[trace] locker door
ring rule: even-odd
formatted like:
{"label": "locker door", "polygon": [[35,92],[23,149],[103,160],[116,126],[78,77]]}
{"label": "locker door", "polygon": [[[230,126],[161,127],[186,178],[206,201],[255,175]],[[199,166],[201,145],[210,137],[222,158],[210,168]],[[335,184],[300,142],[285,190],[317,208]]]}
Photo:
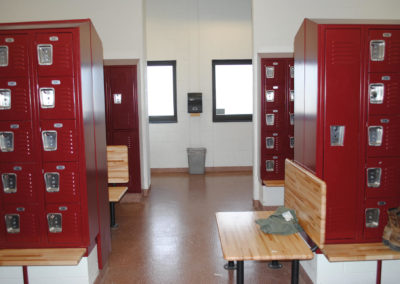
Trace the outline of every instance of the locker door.
{"label": "locker door", "polygon": [[399,72],[400,58],[400,30],[377,30],[371,29],[369,32],[369,72]]}
{"label": "locker door", "polygon": [[370,116],[369,118],[367,131],[368,135],[367,139],[368,143],[368,148],[367,152],[369,157],[386,156],[400,156],[400,117],[394,116]]}
{"label": "locker door", "polygon": [[50,244],[80,244],[82,239],[82,231],[80,207],[79,204],[54,204],[46,206],[46,213],[45,217],[47,229],[48,240]]}
{"label": "locker door", "polygon": [[36,33],[34,48],[35,48],[35,64],[37,67],[39,77],[45,76],[49,77],[60,76],[73,76],[73,38],[72,33],[50,32]]}
{"label": "locker door", "polygon": [[32,244],[40,242],[40,226],[39,219],[38,208],[24,204],[16,205],[6,206],[4,210],[2,215],[5,223],[4,231],[5,237],[7,244],[13,247],[26,247]]}
{"label": "locker door", "polygon": [[264,63],[263,68],[265,68],[264,72],[266,85],[276,84],[278,83],[285,82],[285,77],[287,65],[285,61],[283,60],[277,60],[272,59],[263,61]]}
{"label": "locker door", "polygon": [[284,146],[282,144],[285,142],[280,140],[282,140],[282,135],[281,135],[278,133],[267,133],[265,137],[263,146],[264,148],[264,153],[268,155],[276,155],[280,153],[284,148]]}
{"label": "locker door", "polygon": [[372,199],[367,199],[365,203],[363,225],[364,223],[364,240],[375,242],[381,242],[382,240],[383,229],[387,223],[388,218],[387,211],[390,207],[391,208],[398,206],[399,199],[387,198],[376,198]]}
{"label": "locker door", "polygon": [[33,146],[32,135],[32,131],[30,122],[17,122],[13,123],[7,122],[0,122],[0,161],[4,162],[7,161],[32,161],[34,153],[32,152],[35,150]]}
{"label": "locker door", "polygon": [[272,110],[267,110],[265,117],[264,127],[265,131],[270,132],[276,132],[281,130],[284,129],[284,110],[274,109]]}
{"label": "locker door", "polygon": [[46,161],[74,161],[78,159],[78,155],[77,132],[75,122],[74,120],[54,120],[50,121],[41,121],[41,129],[42,149],[43,159]]}
{"label": "locker door", "polygon": [[376,73],[370,73],[369,76],[368,93],[369,109],[368,113],[371,115],[382,114],[386,115],[391,114],[399,114],[400,110],[400,74]]}
{"label": "locker door", "polygon": [[283,156],[279,155],[265,155],[261,162],[261,171],[263,180],[275,180],[284,179],[284,166],[285,168],[284,162],[285,158]]}
{"label": "locker door", "polygon": [[74,91],[73,82],[72,78],[64,77],[54,77],[50,78],[39,78],[39,82],[37,90],[37,96],[39,101],[40,113],[40,119],[74,119],[75,115],[75,109],[76,101],[74,95]]}
{"label": "locker door", "polygon": [[78,165],[75,163],[45,163],[43,167],[44,171],[43,176],[46,202],[49,203],[74,202],[78,202],[80,198],[79,191],[79,186]]}
{"label": "locker door", "polygon": [[323,177],[329,188],[327,195],[327,218],[326,230],[327,240],[339,238],[344,239],[353,239],[357,236],[354,228],[361,222],[357,218],[357,203],[360,197],[358,180],[356,177],[363,171],[358,167],[359,157],[359,139],[360,127],[359,123],[360,105],[360,81],[362,77],[361,62],[361,30],[356,28],[352,29],[328,29],[325,33],[326,39],[325,62],[325,110],[324,151]]}
{"label": "locker door", "polygon": [[396,197],[400,196],[400,190],[399,186],[400,182],[400,169],[399,171],[400,158],[368,158],[365,173],[366,198],[377,197],[375,198],[384,197]]}
{"label": "locker door", "polygon": [[31,102],[29,94],[29,84],[27,78],[0,78],[0,120],[8,120],[6,121],[15,120],[31,120]]}
{"label": "locker door", "polygon": [[25,34],[12,34],[2,33],[0,36],[0,77],[24,77],[28,76],[28,36]]}
{"label": "locker door", "polygon": [[279,108],[283,110],[284,109],[285,99],[285,85],[283,84],[268,84],[266,85],[264,101],[265,103],[265,108],[266,110],[270,110]]}
{"label": "locker door", "polygon": [[30,164],[11,163],[7,164],[0,164],[1,188],[1,193],[3,200],[6,204],[26,202],[37,202],[38,198],[40,194],[40,186],[37,180],[41,173],[39,167],[35,164]]}

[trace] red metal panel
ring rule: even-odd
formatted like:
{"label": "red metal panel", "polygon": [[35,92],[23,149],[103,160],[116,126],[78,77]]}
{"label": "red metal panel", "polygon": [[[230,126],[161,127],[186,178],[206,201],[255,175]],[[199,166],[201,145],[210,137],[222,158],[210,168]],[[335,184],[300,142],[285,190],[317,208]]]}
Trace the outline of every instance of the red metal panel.
{"label": "red metal panel", "polygon": [[[358,152],[359,148],[359,141],[358,137],[360,130],[358,121],[360,110],[360,82],[362,75],[361,66],[361,29],[328,29],[326,33],[326,56],[325,65],[326,71],[325,106],[325,143],[324,166],[324,179],[328,186],[327,199],[327,213],[326,236],[327,240],[336,239],[354,239],[356,235],[355,229],[357,222],[356,205],[360,197],[356,189],[359,187],[357,176],[359,172],[358,163],[360,157]],[[344,137],[342,145],[335,146],[331,141],[333,135],[330,128],[335,126],[344,126]]]}
{"label": "red metal panel", "polygon": [[[1,133],[2,133],[9,137],[14,137],[10,139],[13,140],[10,143],[11,148],[0,150],[0,161],[4,162],[19,161],[19,162],[26,161],[32,161],[34,155],[33,150],[34,150],[32,136],[32,130],[30,122],[25,121],[23,122],[17,121],[19,122],[0,122],[0,140],[1,138]],[[13,145],[13,150],[11,149]],[[9,139],[3,138],[7,140]]]}
{"label": "red metal panel", "polygon": [[[34,49],[35,67],[36,65],[39,76],[46,76],[50,77],[59,76],[64,76],[62,75],[71,76],[73,73],[73,42],[72,33],[66,32],[49,31],[47,32],[40,32],[36,33],[35,41],[34,45]],[[47,56],[47,61],[40,62],[42,61],[39,58],[40,51],[39,50],[42,46],[43,50],[49,47],[53,50],[48,52],[45,56]],[[40,54],[46,53],[44,51]]]}
{"label": "red metal panel", "polygon": [[[383,197],[396,197],[400,196],[400,190],[399,186],[400,182],[400,172],[399,170],[400,158],[368,158],[365,171],[365,178],[366,196],[367,198],[376,197],[376,198]],[[376,174],[377,170],[379,176],[376,183],[374,178]],[[370,174],[368,178],[368,173]]]}
{"label": "red metal panel", "polygon": [[[369,31],[368,41],[369,49],[369,72],[399,72],[400,58],[400,30],[373,29]],[[370,54],[374,51],[371,45],[373,45],[374,41],[379,44],[380,43],[384,44],[383,48],[384,52],[383,56],[380,58],[372,59]]]}
{"label": "red metal panel", "polygon": [[[368,123],[368,135],[367,139],[368,147],[368,157],[389,156],[400,156],[400,117],[394,116],[370,116]],[[375,130],[373,128],[378,127],[383,130],[382,141],[379,143],[372,145]]]}
{"label": "red metal panel", "polygon": [[266,70],[264,70],[265,78],[266,85],[270,85],[285,81],[286,67],[287,67],[284,60],[274,59],[265,59],[264,61],[263,59],[264,66],[262,67]]}
{"label": "red metal panel", "polygon": [[264,153],[268,155],[275,155],[279,154],[283,151],[285,150],[285,141],[283,141],[283,136],[279,134],[281,133],[274,132],[272,133],[266,133],[266,136],[265,136],[263,145],[264,149]]}
{"label": "red metal panel", "polygon": [[[80,208],[79,204],[59,203],[59,204],[46,205],[46,215],[45,217],[47,229],[47,234],[48,240],[50,244],[79,244],[82,240],[82,235],[81,216]],[[60,223],[61,231],[57,231],[53,230],[50,233],[49,224],[49,219],[51,220],[55,214],[61,214],[61,225]]]}
{"label": "red metal panel", "polygon": [[[387,213],[387,209],[398,206],[399,199],[387,198],[375,198],[373,199],[367,199],[365,203],[364,214],[364,221],[363,219],[364,228],[363,237],[365,241],[376,242],[381,242],[382,240],[383,229],[387,223],[388,218]],[[374,224],[369,224],[373,227],[367,227],[366,223],[367,214],[367,210],[374,209],[379,209],[379,222]]]}
{"label": "red metal panel", "polygon": [[[75,163],[64,163],[60,162],[58,163],[45,163],[43,167],[44,173],[43,175],[46,199],[47,203],[78,202],[80,198],[79,191],[79,178],[78,165]],[[58,188],[52,185],[51,182],[52,177],[53,181],[58,178]],[[46,184],[46,177],[48,180],[51,184]]]}
{"label": "red metal panel", "polygon": [[32,245],[37,245],[40,241],[41,236],[40,232],[39,211],[37,207],[32,206],[22,203],[22,204],[6,206],[2,213],[2,219],[7,220],[7,218],[11,218],[12,215],[17,215],[19,220],[19,231],[13,231],[7,232],[6,226],[2,227],[5,237],[7,243],[7,247],[28,247]]}
{"label": "red metal panel", "polygon": [[267,110],[266,114],[265,115],[265,120],[263,123],[263,127],[266,132],[276,132],[281,130],[285,128],[284,123],[285,125],[284,116],[284,110],[278,109],[275,109],[271,110]]}
{"label": "red metal panel", "polygon": [[[42,150],[43,159],[46,161],[73,161],[77,160],[78,156],[78,151],[77,134],[76,125],[74,120],[53,120],[51,121],[41,121],[41,127]],[[44,150],[43,140],[45,136],[49,131],[54,132],[55,130],[57,138],[56,147],[52,147],[47,150],[48,151]]]}
{"label": "red metal panel", "polygon": [[7,50],[8,55],[6,61],[8,61],[6,65],[0,64],[0,72],[0,77],[13,77],[28,76],[28,36],[25,34],[23,34],[4,31],[0,35],[0,46]]}
{"label": "red metal panel", "polygon": [[[6,121],[15,120],[27,120],[31,119],[31,106],[32,102],[29,96],[29,86],[27,78],[12,78],[0,78],[0,86],[1,92],[0,96],[7,94],[4,98],[7,98],[9,106],[0,106],[0,120],[8,120]],[[10,95],[10,99],[8,101],[8,93]]]}
{"label": "red metal panel", "polygon": [[265,104],[265,108],[267,111],[278,108],[284,110],[285,102],[285,90],[286,90],[284,82],[276,84],[266,84],[264,100]]}
{"label": "red metal panel", "polygon": [[294,90],[294,59],[288,59],[288,68],[287,72],[288,84],[288,88]]}
{"label": "red metal panel", "polygon": [[[285,157],[280,155],[265,155],[263,159],[261,160],[262,176],[263,180],[275,180],[284,179],[284,163]],[[267,169],[268,165],[271,165],[271,168]],[[272,169],[272,165],[273,167],[273,171]]]}
{"label": "red metal panel", "polygon": [[[368,111],[369,115],[384,114],[386,115],[391,114],[399,114],[400,110],[400,74],[390,73],[369,73],[369,80],[368,84],[369,88],[368,98],[369,104]],[[383,90],[383,95],[381,99],[380,91]]]}
{"label": "red metal panel", "polygon": [[[40,113],[40,119],[72,119],[75,117],[76,99],[75,101],[73,82],[72,78],[66,77],[54,77],[50,78],[39,78],[38,86],[37,91],[37,96],[39,101]],[[54,101],[52,101],[51,95],[48,99],[46,92],[54,93]],[[49,104],[50,102],[54,102],[54,104]]]}
{"label": "red metal panel", "polygon": [[[8,164],[0,164],[0,174],[2,181],[1,193],[3,201],[6,204],[26,202],[37,202],[41,192],[38,178],[40,177],[41,173],[40,169],[37,164],[6,163]],[[14,186],[8,186],[10,181]],[[10,177],[12,180],[7,182]]]}

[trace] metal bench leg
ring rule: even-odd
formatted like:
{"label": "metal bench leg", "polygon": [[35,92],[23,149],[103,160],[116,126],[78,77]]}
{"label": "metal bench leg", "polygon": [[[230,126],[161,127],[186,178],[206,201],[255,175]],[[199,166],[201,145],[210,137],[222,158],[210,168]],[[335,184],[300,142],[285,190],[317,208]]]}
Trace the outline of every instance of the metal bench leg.
{"label": "metal bench leg", "polygon": [[120,225],[116,224],[115,219],[115,202],[110,202],[110,224],[111,228],[116,229]]}
{"label": "metal bench leg", "polygon": [[291,280],[291,284],[298,284],[299,282],[299,260],[293,260],[292,263],[292,271]]}
{"label": "metal bench leg", "polygon": [[237,261],[237,270],[236,274],[237,278],[237,284],[243,284],[244,282],[244,261]]}
{"label": "metal bench leg", "polygon": [[237,267],[234,262],[235,261],[228,261],[228,263],[224,265],[224,269],[229,270],[236,270],[237,268]]}
{"label": "metal bench leg", "polygon": [[276,260],[273,260],[272,262],[268,264],[268,267],[271,269],[281,269],[283,265]]}

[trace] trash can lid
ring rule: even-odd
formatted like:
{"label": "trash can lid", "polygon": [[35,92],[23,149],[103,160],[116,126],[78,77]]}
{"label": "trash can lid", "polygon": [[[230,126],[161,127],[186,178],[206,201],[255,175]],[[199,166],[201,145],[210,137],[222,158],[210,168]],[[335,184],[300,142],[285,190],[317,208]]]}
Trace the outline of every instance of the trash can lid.
{"label": "trash can lid", "polygon": [[197,148],[187,148],[187,152],[206,152],[206,148],[204,147],[201,147]]}

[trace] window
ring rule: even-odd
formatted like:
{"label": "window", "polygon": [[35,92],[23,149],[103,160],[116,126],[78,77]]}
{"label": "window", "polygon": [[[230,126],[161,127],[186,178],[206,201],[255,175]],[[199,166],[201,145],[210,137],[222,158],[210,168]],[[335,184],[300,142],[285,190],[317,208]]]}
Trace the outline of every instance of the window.
{"label": "window", "polygon": [[170,123],[177,122],[176,85],[176,61],[147,61],[147,80],[148,102],[148,111],[150,123]]}
{"label": "window", "polygon": [[213,92],[213,121],[216,122],[243,121],[252,121],[253,99],[253,79],[252,60],[212,60]]}

